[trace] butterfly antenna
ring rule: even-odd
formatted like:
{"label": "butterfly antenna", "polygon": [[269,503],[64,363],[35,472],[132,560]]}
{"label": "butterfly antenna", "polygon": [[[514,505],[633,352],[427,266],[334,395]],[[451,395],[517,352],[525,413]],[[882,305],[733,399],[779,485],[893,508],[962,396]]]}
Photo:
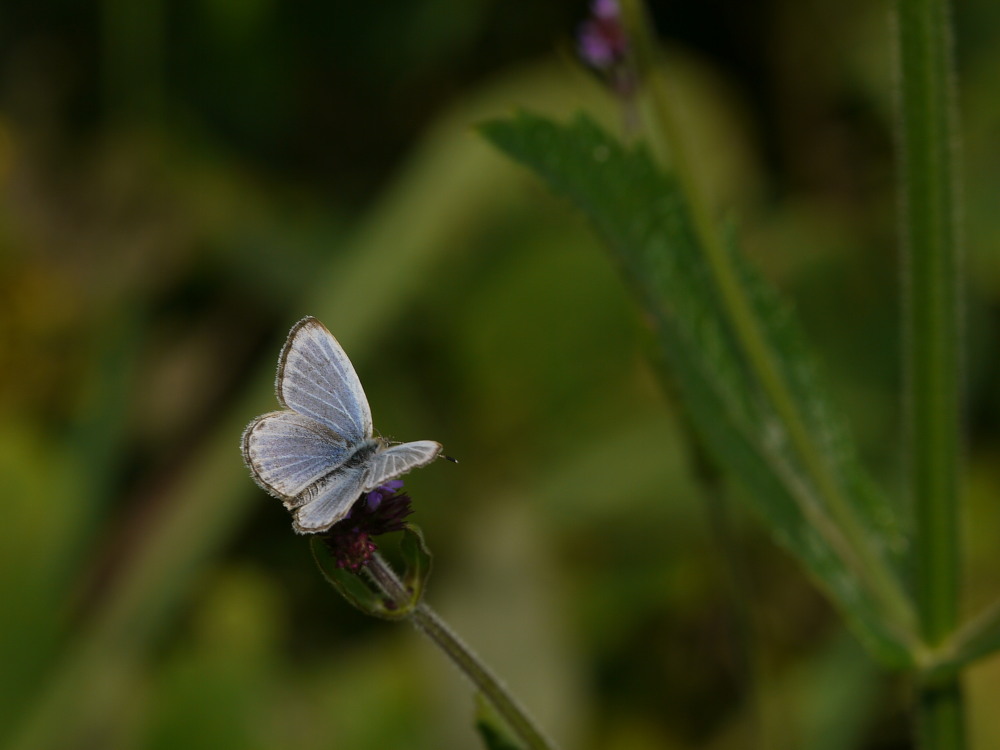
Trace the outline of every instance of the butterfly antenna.
{"label": "butterfly antenna", "polygon": [[457,459],[453,457],[443,454],[442,453],[442,457],[451,462],[456,464],[459,463]]}

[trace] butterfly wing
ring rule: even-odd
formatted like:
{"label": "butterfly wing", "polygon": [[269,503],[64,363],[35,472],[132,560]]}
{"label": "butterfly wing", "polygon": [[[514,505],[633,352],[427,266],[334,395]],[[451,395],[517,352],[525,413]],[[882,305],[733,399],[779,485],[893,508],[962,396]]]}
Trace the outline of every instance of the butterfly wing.
{"label": "butterfly wing", "polygon": [[293,527],[300,533],[324,532],[345,517],[360,495],[437,458],[442,446],[434,441],[418,441],[384,448],[374,439],[369,405],[356,372],[334,336],[314,317],[305,317],[292,328],[280,355],[276,385],[277,398],[288,410],[261,415],[248,426],[243,435],[243,456],[259,486],[282,499],[294,513]]}
{"label": "butterfly wing", "polygon": [[242,442],[244,459],[258,485],[284,501],[286,507],[296,508],[309,500],[302,494],[341,465],[350,453],[350,449],[343,437],[334,433],[324,425],[304,415],[287,410],[265,414],[252,421],[244,432]]}
{"label": "butterfly wing", "polygon": [[305,491],[303,504],[294,511],[293,526],[298,533],[314,533],[326,531],[345,517],[352,506],[364,492],[363,488],[365,471],[364,466],[344,466],[334,471]]}
{"label": "butterfly wing", "polygon": [[436,458],[442,449],[441,445],[434,441],[415,441],[395,445],[376,452],[369,461],[363,484],[363,491],[369,491],[414,469],[428,464]]}
{"label": "butterfly wing", "polygon": [[313,317],[305,317],[292,328],[280,355],[276,385],[276,394],[280,403],[300,414],[314,419],[345,439],[350,446],[371,439],[373,429],[369,404],[355,370],[341,346],[325,326]]}

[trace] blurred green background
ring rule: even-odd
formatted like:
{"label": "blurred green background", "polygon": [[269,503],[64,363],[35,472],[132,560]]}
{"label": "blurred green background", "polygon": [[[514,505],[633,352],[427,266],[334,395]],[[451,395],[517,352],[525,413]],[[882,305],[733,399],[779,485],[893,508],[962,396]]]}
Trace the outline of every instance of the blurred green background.
{"label": "blurred green background", "polygon": [[[573,59],[573,32],[587,10],[583,2],[234,0],[5,0],[0,6],[0,464],[4,502],[0,552],[0,744],[21,748],[473,748],[471,691],[444,659],[408,627],[364,619],[325,585],[281,505],[251,483],[237,449],[243,424],[275,406],[272,381],[278,350],[292,322],[315,314],[339,337],[360,372],[382,434],[401,439],[439,439],[460,464],[435,463],[406,482],[437,562],[428,597],[567,748],[747,748],[761,736],[771,748],[907,748],[907,695],[902,683],[872,666],[811,585],[754,521],[695,480],[682,428],[645,358],[641,323],[603,250],[579,217],[479,141],[473,124],[522,106],[564,118],[585,107],[612,129],[622,125],[617,105]],[[715,202],[739,224],[747,254],[794,301],[873,471],[897,497],[900,484],[891,63],[887,3],[711,0],[653,3],[698,165]],[[968,0],[956,8],[969,287],[967,601],[970,613],[1000,593],[1000,359],[1000,211],[1000,5]],[[1000,747],[1000,664],[990,659],[968,675],[974,746]]]}

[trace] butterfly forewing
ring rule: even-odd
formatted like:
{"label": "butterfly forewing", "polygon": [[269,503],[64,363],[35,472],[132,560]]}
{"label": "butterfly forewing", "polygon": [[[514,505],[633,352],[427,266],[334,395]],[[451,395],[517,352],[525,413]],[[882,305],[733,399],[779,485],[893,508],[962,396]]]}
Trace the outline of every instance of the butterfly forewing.
{"label": "butterfly forewing", "polygon": [[280,357],[276,389],[279,401],[294,411],[318,421],[350,443],[359,443],[372,437],[372,419],[367,399],[357,375],[346,354],[332,334],[316,318],[306,317],[294,326],[289,335]]}
{"label": "butterfly forewing", "polygon": [[282,498],[288,507],[296,507],[306,501],[298,496],[344,462],[351,450],[343,438],[309,417],[290,411],[280,411],[266,414],[254,420],[243,433],[243,450],[245,459],[256,481],[266,490]]}
{"label": "butterfly forewing", "polygon": [[442,449],[441,445],[434,441],[416,441],[396,445],[377,452],[370,460],[368,471],[364,483],[365,491],[371,490],[388,481],[396,478],[416,468],[426,465],[435,459]]}

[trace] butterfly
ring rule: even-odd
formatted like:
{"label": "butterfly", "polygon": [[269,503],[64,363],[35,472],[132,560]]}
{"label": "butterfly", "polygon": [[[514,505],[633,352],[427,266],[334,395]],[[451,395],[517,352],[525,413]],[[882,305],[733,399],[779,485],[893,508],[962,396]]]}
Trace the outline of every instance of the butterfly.
{"label": "butterfly", "polygon": [[359,496],[438,458],[443,446],[430,440],[394,444],[374,435],[370,408],[358,376],[340,344],[323,324],[309,315],[293,325],[279,357],[276,381],[276,397],[284,409],[259,416],[248,425],[242,436],[242,455],[257,485],[281,500],[293,514],[293,528],[300,534],[324,532],[346,517]]}

